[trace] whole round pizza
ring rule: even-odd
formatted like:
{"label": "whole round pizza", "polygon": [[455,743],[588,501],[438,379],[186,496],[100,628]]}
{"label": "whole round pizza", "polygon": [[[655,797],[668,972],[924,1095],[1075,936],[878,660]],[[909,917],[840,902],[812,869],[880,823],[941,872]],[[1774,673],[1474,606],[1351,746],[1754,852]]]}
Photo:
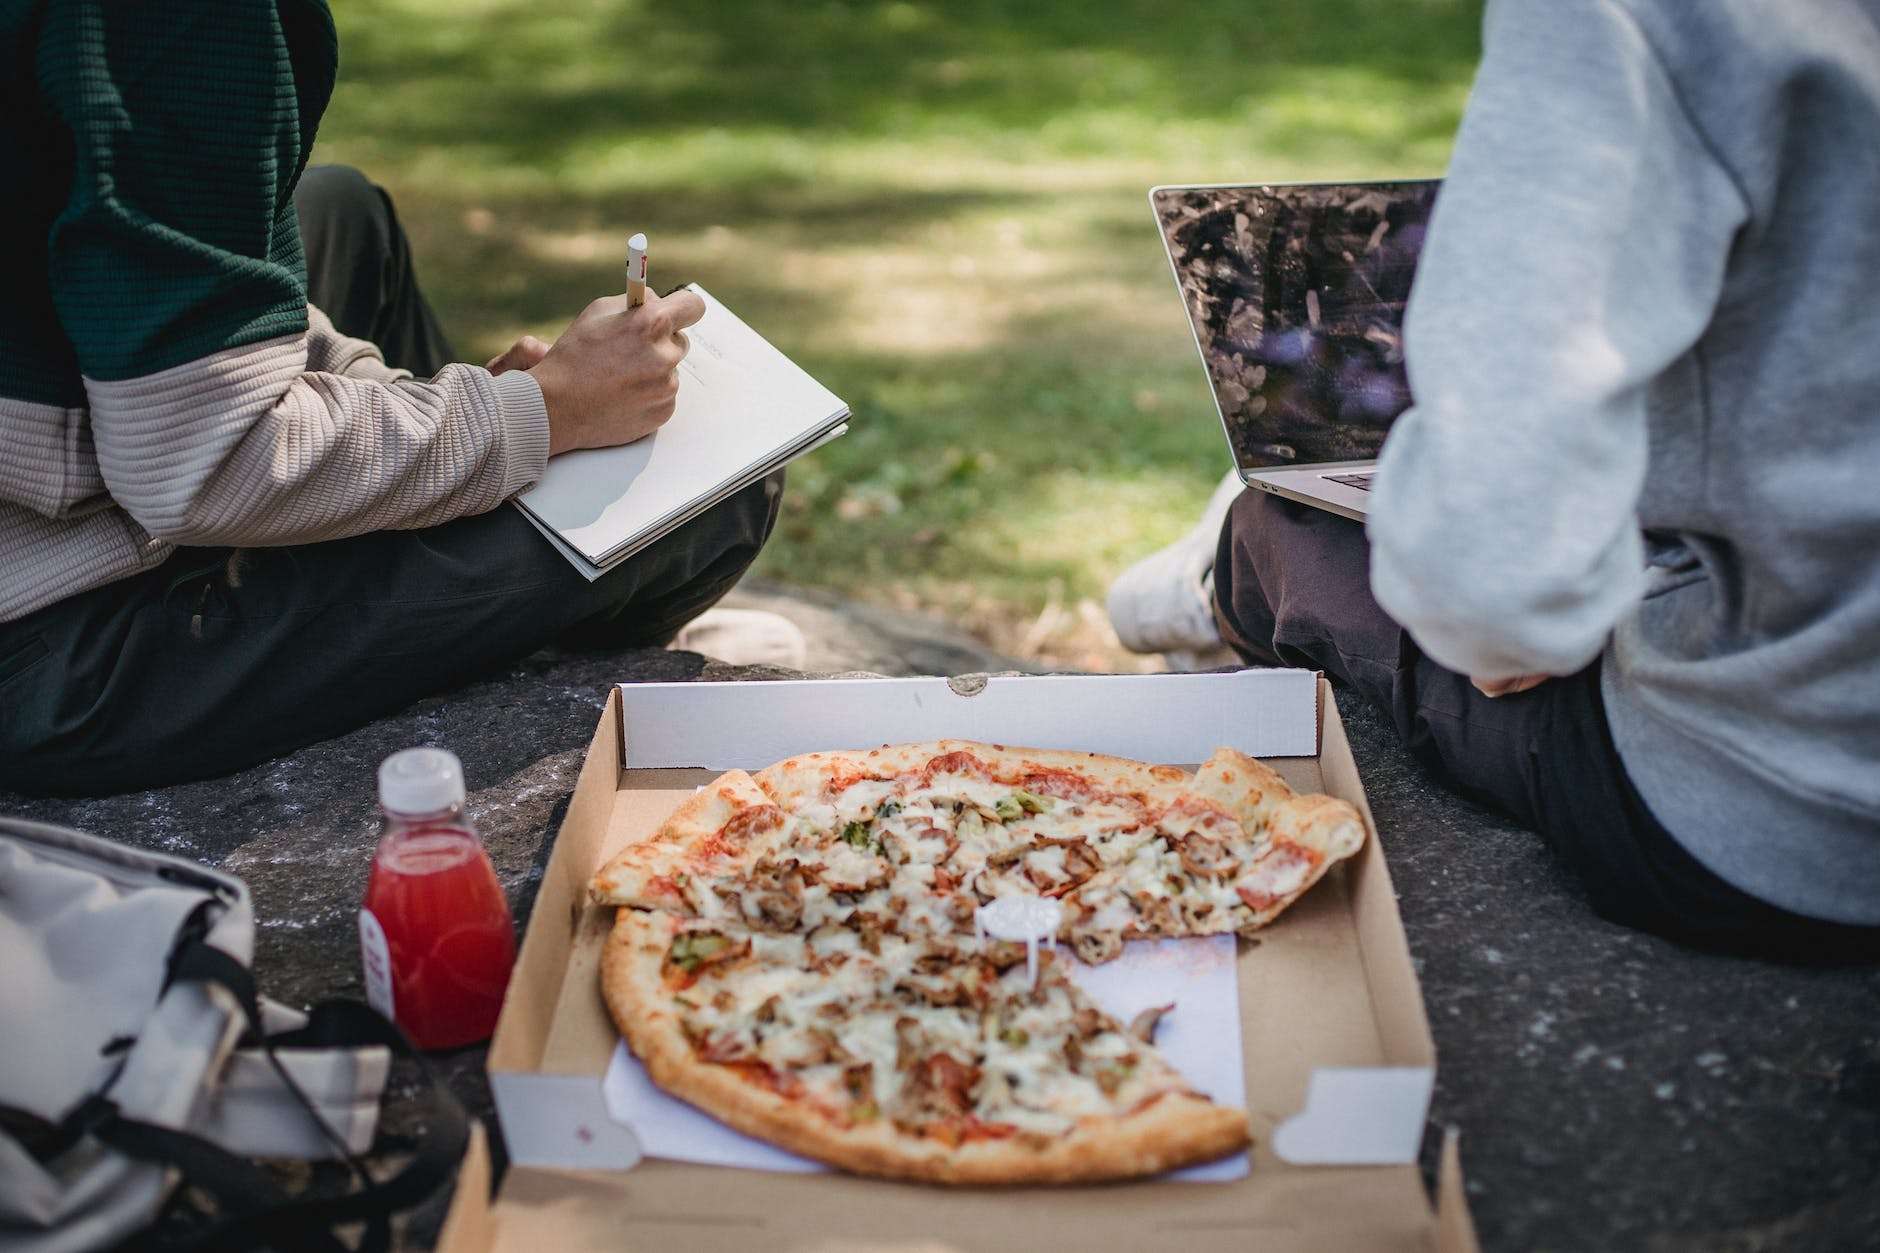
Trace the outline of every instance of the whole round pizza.
{"label": "whole round pizza", "polygon": [[1296,794],[1272,769],[1234,750],[1220,749],[1195,773],[1100,755],[943,741],[795,757],[754,774],[731,770],[697,792],[650,837],[625,849],[593,878],[592,898],[620,909],[601,964],[604,997],[615,1022],[656,1083],[737,1129],[852,1172],[963,1185],[1084,1181],[1150,1175],[1243,1149],[1250,1139],[1245,1115],[1198,1095],[1154,1047],[1157,1010],[1124,1024],[1102,1012],[1045,952],[1033,977],[1023,944],[980,938],[973,921],[980,906],[1006,896],[1056,900],[1062,940],[1086,963],[1110,961],[1129,939],[1247,933],[1266,925],[1365,839],[1353,807],[1330,796]]}

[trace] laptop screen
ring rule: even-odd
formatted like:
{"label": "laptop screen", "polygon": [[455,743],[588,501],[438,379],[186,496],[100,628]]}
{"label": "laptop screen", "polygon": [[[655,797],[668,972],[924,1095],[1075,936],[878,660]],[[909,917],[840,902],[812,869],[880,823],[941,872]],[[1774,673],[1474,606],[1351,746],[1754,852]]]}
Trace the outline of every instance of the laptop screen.
{"label": "laptop screen", "polygon": [[1434,180],[1384,183],[1156,188],[1151,198],[1235,457],[1242,469],[1375,458],[1390,424],[1410,403],[1402,352],[1402,321],[1416,262],[1440,183]]}

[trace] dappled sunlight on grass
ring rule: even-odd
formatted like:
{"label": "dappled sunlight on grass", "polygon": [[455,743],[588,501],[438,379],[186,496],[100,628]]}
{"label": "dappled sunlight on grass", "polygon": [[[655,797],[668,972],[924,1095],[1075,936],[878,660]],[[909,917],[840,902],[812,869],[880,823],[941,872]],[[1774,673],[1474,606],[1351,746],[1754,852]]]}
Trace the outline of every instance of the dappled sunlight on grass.
{"label": "dappled sunlight on grass", "polygon": [[1225,464],[1225,448],[1144,195],[1154,182],[1371,177],[1440,172],[1472,71],[1479,6],[1472,0],[1336,0],[1257,6],[1242,3],[1059,5],[986,0],[659,5],[588,0],[336,0],[342,75],[315,159],[356,163],[391,188],[416,247],[422,279],[465,358],[482,360],[525,331],[552,337],[592,296],[619,289],[624,235],[641,228],[652,237],[655,284],[699,280],[852,404],[854,432],[796,467],[780,533],[759,565],[765,573],[890,603],[949,611],[997,645],[1094,665],[1119,657],[1093,613],[1108,580],[1128,561],[1185,530]]}

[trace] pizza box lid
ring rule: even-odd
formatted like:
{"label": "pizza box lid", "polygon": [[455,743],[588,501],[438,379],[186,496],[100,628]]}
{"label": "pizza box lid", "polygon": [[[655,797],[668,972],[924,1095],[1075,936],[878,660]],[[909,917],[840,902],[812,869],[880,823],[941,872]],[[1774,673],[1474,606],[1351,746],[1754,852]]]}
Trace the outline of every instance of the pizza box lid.
{"label": "pizza box lid", "polygon": [[1474,1249],[1453,1144],[1447,1147],[1434,1208],[1416,1166],[1434,1074],[1434,1049],[1379,840],[1336,869],[1237,957],[1249,1112],[1256,1138],[1250,1175],[1230,1183],[1141,1182],[1070,1188],[944,1189],[829,1174],[780,1174],[641,1158],[632,1130],[610,1119],[600,1086],[618,1036],[598,995],[597,964],[612,912],[587,903],[586,880],[618,848],[649,833],[689,791],[728,767],[757,768],[803,751],[948,737],[1094,751],[1191,766],[1222,744],[1265,758],[1295,787],[1347,798],[1375,830],[1328,684],[1310,671],[1258,670],[1199,675],[982,677],[624,685],[610,693],[544,875],[487,1062],[510,1165],[496,1197],[487,1196],[487,1148],[475,1143],[439,1248],[447,1253],[552,1247],[820,1250],[1158,1247],[1176,1238],[1191,1250],[1242,1248],[1255,1236],[1266,1249]]}

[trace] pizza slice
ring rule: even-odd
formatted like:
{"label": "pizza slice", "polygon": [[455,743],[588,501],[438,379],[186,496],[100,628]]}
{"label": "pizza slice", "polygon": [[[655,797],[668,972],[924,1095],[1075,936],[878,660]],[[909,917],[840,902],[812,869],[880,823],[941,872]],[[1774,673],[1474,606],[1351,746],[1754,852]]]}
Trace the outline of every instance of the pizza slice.
{"label": "pizza slice", "polygon": [[[699,919],[764,930],[787,931],[847,920],[857,914],[886,917],[896,868],[865,820],[833,824],[821,814],[788,811],[760,789],[750,775],[734,769],[698,791],[647,839],[624,849],[595,875],[588,890],[595,903],[655,909]],[[953,921],[943,921],[940,929],[955,929]]]}
{"label": "pizza slice", "polygon": [[731,770],[695,792],[648,839],[629,845],[594,875],[589,892],[596,902],[697,914],[710,909],[709,884],[743,880],[785,836],[786,815],[744,771]]}
{"label": "pizza slice", "polygon": [[1036,984],[1028,987],[1022,946],[963,944],[831,924],[796,934],[752,931],[669,913],[621,909],[601,964],[605,999],[620,1029],[657,1084],[738,1129],[843,1169],[876,1176],[957,1184],[1080,1183],[1153,1174],[1243,1149],[1249,1140],[1246,1116],[1195,1093],[1150,1042],[1158,1010],[1125,1027],[1099,1010],[1045,954]]}
{"label": "pizza slice", "polygon": [[1358,852],[1366,836],[1362,819],[1350,804],[1327,795],[1298,795],[1269,767],[1232,749],[1220,749],[1181,788],[1163,796],[1152,821],[1130,839],[1113,839],[1104,846],[1111,872],[1080,886],[1067,900],[1065,936],[1085,961],[1108,961],[1126,939],[1252,932],[1270,923],[1341,860]]}

